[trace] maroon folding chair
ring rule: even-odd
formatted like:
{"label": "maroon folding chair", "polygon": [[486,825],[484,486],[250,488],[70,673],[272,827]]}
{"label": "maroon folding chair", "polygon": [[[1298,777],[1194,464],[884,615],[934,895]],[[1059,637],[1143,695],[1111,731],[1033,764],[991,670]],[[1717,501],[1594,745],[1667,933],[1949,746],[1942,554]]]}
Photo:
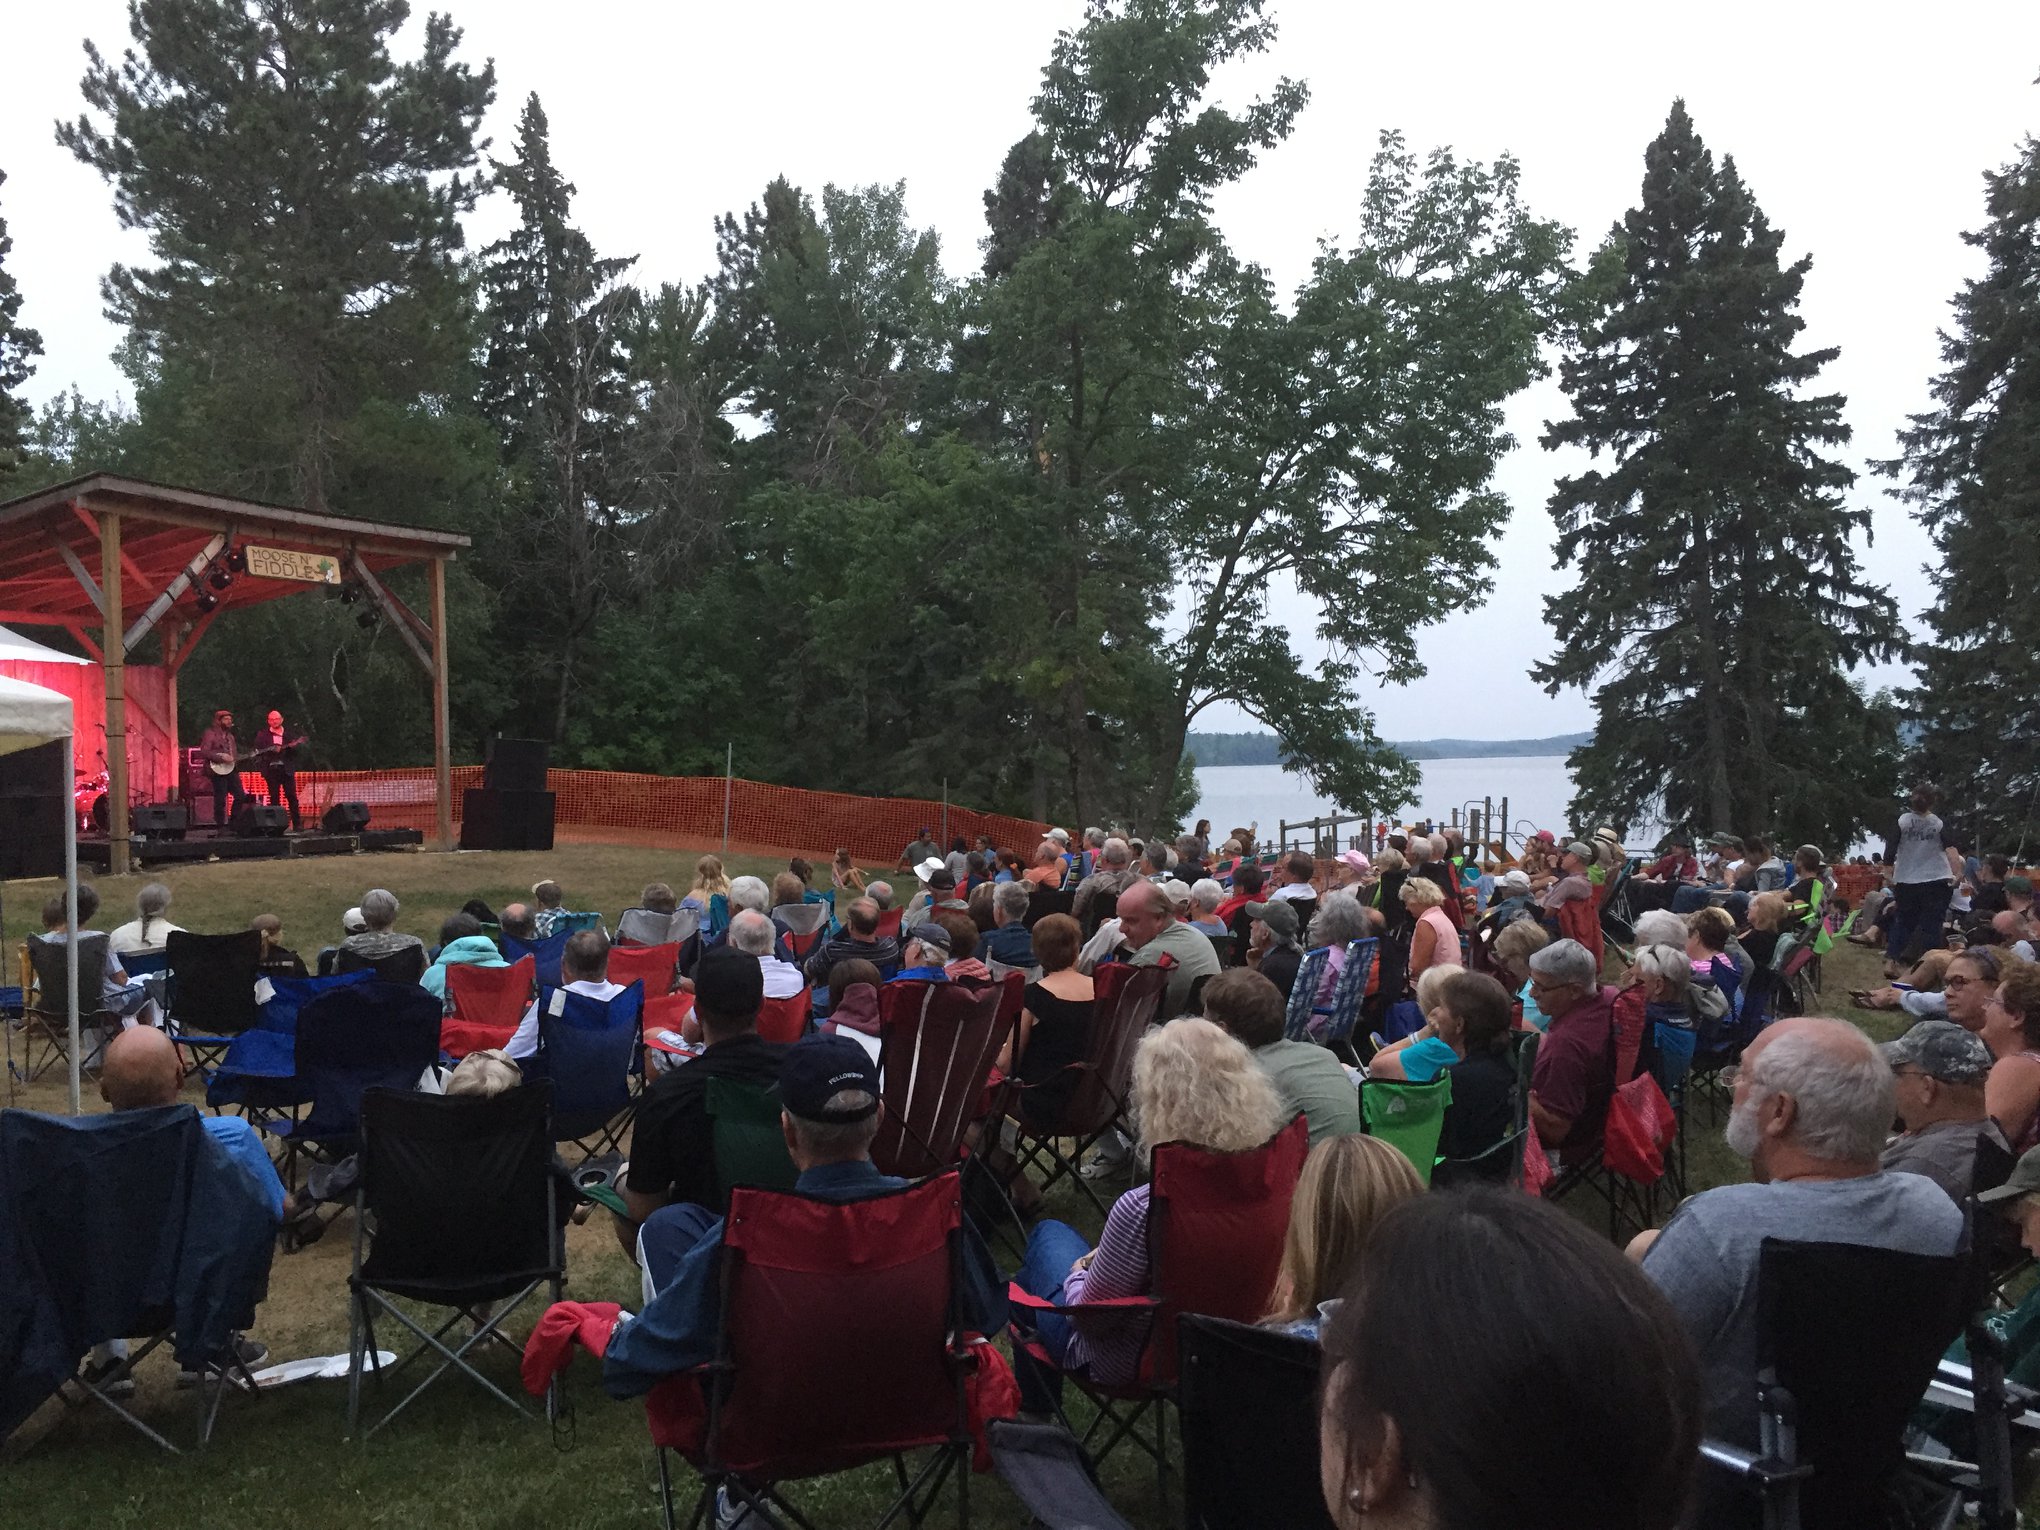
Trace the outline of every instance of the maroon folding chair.
{"label": "maroon folding chair", "polygon": [[[1094,975],[1094,1008],[1084,1056],[1058,1074],[1077,1073],[1077,1085],[1053,1120],[1032,1127],[1019,1109],[1029,1086],[1010,1079],[1005,1105],[1017,1128],[1015,1155],[1021,1167],[1043,1172],[1039,1187],[1045,1191],[1067,1176],[1104,1217],[1109,1207],[1077,1169],[1085,1153],[1115,1125],[1125,1126],[1134,1052],[1142,1035],[1157,1018],[1168,980],[1167,968],[1117,962],[1098,966]],[[1074,1149],[1066,1156],[1055,1144],[1062,1138],[1074,1139]]]}
{"label": "maroon folding chair", "polygon": [[[677,1450],[703,1478],[689,1526],[713,1525],[718,1488],[767,1526],[809,1523],[778,1491],[784,1482],[838,1472],[890,1458],[900,1490],[878,1524],[926,1515],[951,1471],[956,1476],[959,1526],[969,1524],[970,1433],[965,1379],[974,1361],[961,1339],[957,1296],[962,1220],[961,1178],[953,1171],[890,1194],[842,1205],[748,1186],[733,1191],[720,1254],[721,1308],[716,1360],[694,1372],[706,1400],[706,1431],[691,1440],[664,1424],[661,1409],[649,1409],[666,1526],[675,1526],[667,1450]],[[924,1448],[935,1454],[910,1477],[904,1454]]]}
{"label": "maroon folding chair", "polygon": [[[1011,1303],[1035,1311],[1054,1311],[1091,1321],[1146,1324],[1138,1377],[1125,1385],[1102,1385],[1075,1371],[1063,1373],[1098,1410],[1080,1440],[1096,1466],[1124,1440],[1131,1440],[1155,1461],[1164,1523],[1170,1523],[1167,1508],[1168,1438],[1166,1407],[1175,1400],[1178,1349],[1177,1318],[1188,1313],[1252,1324],[1266,1314],[1280,1263],[1294,1189],[1309,1149],[1307,1122],[1300,1114],[1266,1143],[1244,1152],[1222,1152],[1189,1143],[1169,1142],[1154,1147],[1147,1229],[1154,1295],[1057,1307],[1012,1285]],[[1050,1370],[1060,1369],[1038,1338],[1015,1327],[1013,1345]],[[1152,1413],[1152,1434],[1142,1434],[1139,1425]]]}
{"label": "maroon folding chair", "polygon": [[681,947],[679,943],[670,942],[656,945],[613,946],[608,954],[607,973],[609,982],[625,987],[635,980],[642,981],[647,999],[672,994],[677,979]]}
{"label": "maroon folding chair", "polygon": [[880,911],[876,930],[876,939],[898,939],[901,932],[904,909],[897,907]]}
{"label": "maroon folding chair", "polygon": [[446,967],[446,1014],[441,1026],[440,1049],[457,1060],[479,1050],[507,1047],[534,995],[535,961],[529,954],[506,966],[493,968],[459,963]]}
{"label": "maroon folding chair", "polygon": [[989,1113],[987,1090],[998,1054],[1017,1019],[1024,1000],[1024,982],[1015,974],[996,983],[893,981],[880,989],[880,1057],[882,1122],[870,1156],[885,1172],[915,1179],[956,1166],[969,1126]]}

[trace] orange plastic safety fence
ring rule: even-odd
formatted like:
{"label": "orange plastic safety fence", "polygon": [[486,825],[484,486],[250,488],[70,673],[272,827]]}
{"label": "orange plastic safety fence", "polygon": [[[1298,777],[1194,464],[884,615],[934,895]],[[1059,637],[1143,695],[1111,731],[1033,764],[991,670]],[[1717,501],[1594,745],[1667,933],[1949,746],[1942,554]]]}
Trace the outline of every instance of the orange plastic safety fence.
{"label": "orange plastic safety fence", "polygon": [[[728,838],[733,846],[785,849],[823,860],[840,845],[863,862],[891,862],[924,827],[934,837],[984,837],[1030,861],[1047,828],[1042,823],[949,805],[921,799],[881,798],[813,791],[739,779],[728,782]],[[546,783],[556,797],[556,825],[563,838],[624,843],[668,841],[705,847],[719,845],[725,836],[725,780],[580,770],[551,770]],[[361,801],[370,809],[371,827],[435,829],[435,785],[429,768],[359,772],[307,772],[299,775],[299,799],[308,819],[335,802]],[[453,809],[458,821],[464,789],[482,786],[480,766],[453,770]]]}

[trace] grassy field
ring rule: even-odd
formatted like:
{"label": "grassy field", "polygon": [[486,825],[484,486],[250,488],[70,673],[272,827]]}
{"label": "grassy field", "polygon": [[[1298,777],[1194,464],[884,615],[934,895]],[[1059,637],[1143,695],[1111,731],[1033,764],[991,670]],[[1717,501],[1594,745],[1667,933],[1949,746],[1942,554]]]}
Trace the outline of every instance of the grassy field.
{"label": "grassy field", "polygon": [[[102,1410],[71,1412],[52,1402],[0,1450],[1,1520],[10,1525],[107,1530],[128,1526],[174,1527],[281,1520],[295,1530],[366,1526],[515,1527],[550,1530],[618,1530],[656,1525],[656,1475],[639,1405],[613,1403],[598,1390],[595,1364],[584,1356],[568,1379],[574,1413],[571,1437],[552,1439],[542,1424],[517,1420],[471,1385],[445,1381],[367,1445],[343,1442],[345,1383],[310,1382],[256,1399],[229,1398],[213,1444],[203,1453],[169,1458]],[[687,885],[695,855],[684,851],[569,845],[549,854],[388,854],[347,859],[221,864],[159,873],[173,891],[172,919],[201,932],[239,928],[257,911],[279,914],[289,942],[307,956],[338,938],[338,913],[372,886],[389,887],[404,904],[399,926],[432,941],[441,917],[475,895],[498,907],[547,874],[563,882],[569,906],[617,913],[652,879]],[[343,1352],[347,1343],[346,1279],[352,1219],[345,1216],[318,1245],[276,1260],[256,1331],[277,1360]],[[601,1219],[569,1231],[569,1296],[638,1305],[638,1275]],[[883,1467],[809,1484],[791,1495],[819,1526],[872,1521],[891,1477]],[[142,1413],[178,1439],[191,1427],[194,1398],[173,1389],[174,1365],[160,1353],[140,1369]],[[1151,1471],[1131,1449],[1110,1461],[1105,1484],[1123,1513],[1139,1526],[1161,1525]],[[1689,1133],[1690,1165],[1697,1188],[1743,1176],[1715,1129],[1695,1125]],[[1870,954],[1843,946],[1827,959],[1826,996],[1833,1002],[1876,980]],[[991,1526],[1022,1526],[1027,1518],[994,1477],[972,1480],[973,1520]],[[6,884],[5,937],[10,954],[55,883]],[[141,877],[100,880],[109,925],[126,919]],[[61,1111],[62,1082],[49,1080],[10,1093],[10,1104]],[[1825,1011],[1856,1020],[1880,1039],[1896,1030],[1890,1019],[1830,1003]],[[1073,1198],[1058,1196],[1050,1209],[1095,1236],[1098,1223]],[[783,863],[733,856],[730,871],[769,874]],[[695,1478],[675,1462],[681,1513],[691,1504]],[[515,1389],[513,1363],[488,1362],[503,1385]]]}

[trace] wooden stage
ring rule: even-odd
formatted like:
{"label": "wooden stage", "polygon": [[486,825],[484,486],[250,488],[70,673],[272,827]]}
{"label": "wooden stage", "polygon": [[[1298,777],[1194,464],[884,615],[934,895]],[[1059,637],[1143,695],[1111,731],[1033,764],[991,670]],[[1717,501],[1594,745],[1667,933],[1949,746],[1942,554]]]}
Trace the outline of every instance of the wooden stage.
{"label": "wooden stage", "polygon": [[[184,839],[148,839],[137,836],[130,840],[132,860],[140,866],[200,863],[211,860],[278,859],[343,855],[421,846],[425,836],[417,829],[366,829],[353,833],[328,833],[316,830],[284,835],[237,835],[201,828],[188,831]],[[79,863],[104,872],[111,866],[111,845],[107,838],[80,836],[77,849]]]}

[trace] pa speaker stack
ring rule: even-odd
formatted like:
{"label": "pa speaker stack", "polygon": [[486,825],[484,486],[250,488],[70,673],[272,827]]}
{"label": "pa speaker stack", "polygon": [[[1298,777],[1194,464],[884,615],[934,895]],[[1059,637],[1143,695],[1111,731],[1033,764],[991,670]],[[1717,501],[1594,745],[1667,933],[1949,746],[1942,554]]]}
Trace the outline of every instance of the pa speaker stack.
{"label": "pa speaker stack", "polygon": [[367,827],[371,815],[366,804],[359,801],[335,802],[328,807],[321,820],[322,829],[329,834],[358,833]]}
{"label": "pa speaker stack", "polygon": [[136,836],[152,840],[179,841],[184,839],[189,826],[189,816],[186,806],[179,801],[138,806],[133,810],[131,832]]}
{"label": "pa speaker stack", "polygon": [[56,741],[0,756],[0,879],[62,876],[64,871],[65,815],[75,812],[72,782],[65,779],[64,744]]}
{"label": "pa speaker stack", "polygon": [[231,817],[231,832],[237,836],[250,837],[282,837],[289,827],[289,815],[284,807],[266,804],[259,804],[245,799]]}
{"label": "pa speaker stack", "polygon": [[555,795],[545,789],[549,747],[545,741],[498,738],[493,743],[485,764],[483,788],[463,791],[461,843],[463,849],[549,850],[554,846]]}

